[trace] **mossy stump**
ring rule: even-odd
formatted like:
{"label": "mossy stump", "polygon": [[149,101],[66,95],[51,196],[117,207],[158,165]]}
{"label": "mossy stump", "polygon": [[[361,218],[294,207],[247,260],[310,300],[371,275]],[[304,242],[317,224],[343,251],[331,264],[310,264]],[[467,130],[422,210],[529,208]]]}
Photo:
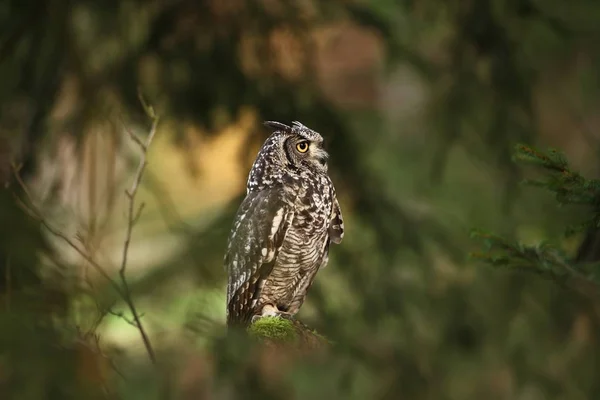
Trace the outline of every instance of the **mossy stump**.
{"label": "mossy stump", "polygon": [[267,345],[279,348],[283,347],[303,351],[301,352],[326,348],[330,344],[327,339],[297,320],[292,320],[279,317],[264,317],[259,319],[247,328],[250,336],[255,338]]}

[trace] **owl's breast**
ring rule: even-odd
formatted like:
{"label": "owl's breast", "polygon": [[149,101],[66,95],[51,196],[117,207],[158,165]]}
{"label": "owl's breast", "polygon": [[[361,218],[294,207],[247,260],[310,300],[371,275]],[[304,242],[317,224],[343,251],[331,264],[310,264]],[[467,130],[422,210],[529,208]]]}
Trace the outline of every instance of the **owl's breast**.
{"label": "owl's breast", "polygon": [[287,230],[273,269],[264,286],[262,294],[263,300],[268,299],[275,302],[284,309],[291,307],[298,293],[304,293],[322,263],[328,239],[328,223],[332,205],[331,188],[318,176],[291,177],[283,188],[285,200],[293,211],[293,218]]}
{"label": "owl's breast", "polygon": [[332,205],[331,196],[331,188],[326,183],[318,179],[307,179],[301,181],[296,190],[293,203],[293,208],[295,211],[295,217],[294,221],[297,227],[316,231],[327,229],[328,216],[330,215]]}

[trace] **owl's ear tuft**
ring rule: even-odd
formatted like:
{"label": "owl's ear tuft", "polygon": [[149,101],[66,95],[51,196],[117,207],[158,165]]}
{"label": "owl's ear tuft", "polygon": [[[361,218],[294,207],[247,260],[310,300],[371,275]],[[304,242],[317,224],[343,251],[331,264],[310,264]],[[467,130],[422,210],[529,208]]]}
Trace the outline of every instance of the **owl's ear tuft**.
{"label": "owl's ear tuft", "polygon": [[265,126],[274,130],[282,130],[287,131],[291,130],[291,127],[282,123],[275,121],[266,121],[262,124]]}

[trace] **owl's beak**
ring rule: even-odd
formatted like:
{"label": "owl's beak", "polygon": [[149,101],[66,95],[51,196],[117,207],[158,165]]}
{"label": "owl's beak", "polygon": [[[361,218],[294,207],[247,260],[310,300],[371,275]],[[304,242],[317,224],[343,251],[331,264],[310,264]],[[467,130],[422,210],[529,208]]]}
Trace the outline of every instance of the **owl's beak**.
{"label": "owl's beak", "polygon": [[323,166],[326,165],[329,155],[325,150],[321,148],[317,148],[315,151],[315,157],[319,162],[319,163],[323,165]]}

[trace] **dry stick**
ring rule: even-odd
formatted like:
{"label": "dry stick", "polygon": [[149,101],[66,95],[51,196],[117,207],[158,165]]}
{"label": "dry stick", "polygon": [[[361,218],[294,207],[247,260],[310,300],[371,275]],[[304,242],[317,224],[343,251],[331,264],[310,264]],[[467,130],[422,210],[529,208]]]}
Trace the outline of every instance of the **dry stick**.
{"label": "dry stick", "polygon": [[13,165],[14,174],[17,181],[24,192],[30,205],[25,205],[21,200],[17,198],[18,201],[29,214],[36,219],[53,235],[63,240],[96,269],[110,284],[125,302],[132,313],[135,325],[140,332],[145,347],[151,361],[156,365],[156,356],[148,336],[141,322],[141,318],[133,301],[127,280],[125,275],[127,263],[127,257],[132,234],[133,225],[139,218],[144,205],[142,204],[138,210],[134,214],[135,204],[135,197],[147,163],[146,158],[148,148],[152,141],[155,134],[159,119],[150,107],[146,107],[149,115],[153,118],[153,122],[151,130],[145,143],[131,132],[127,131],[129,135],[135,143],[139,145],[142,151],[140,163],[131,189],[125,191],[129,201],[129,213],[126,236],[123,251],[123,257],[119,273],[123,287],[110,277],[100,265],[71,239],[59,230],[55,228],[46,221],[41,212],[37,208],[29,191],[18,172],[20,169]]}
{"label": "dry stick", "polygon": [[123,288],[120,292],[121,296],[127,305],[133,316],[133,321],[129,320],[123,315],[119,315],[127,322],[136,327],[139,331],[147,352],[152,363],[156,364],[156,358],[154,350],[150,340],[141,321],[141,316],[138,312],[132,297],[126,276],[126,270],[130,243],[132,235],[133,227],[138,220],[144,207],[143,202],[135,212],[135,199],[147,162],[146,158],[148,149],[155,135],[159,119],[153,114],[149,113],[153,119],[153,123],[147,139],[145,143],[132,132],[126,129],[131,139],[139,146],[142,151],[141,159],[130,190],[126,190],[125,193],[129,201],[128,210],[128,219],[125,242],[124,241],[122,261],[119,271],[120,278]]}
{"label": "dry stick", "polygon": [[159,118],[152,113],[147,113],[152,117],[153,121],[150,132],[145,143],[132,132],[128,130],[126,130],[131,138],[141,149],[141,159],[131,189],[124,191],[129,201],[128,210],[128,219],[126,235],[124,244],[122,261],[119,273],[124,290],[123,293],[123,298],[131,311],[135,324],[140,332],[143,341],[149,356],[152,362],[156,364],[156,358],[153,348],[146,332],[141,322],[140,316],[133,302],[128,283],[126,279],[126,271],[129,247],[131,239],[133,227],[139,218],[144,205],[143,202],[136,212],[135,207],[135,199],[147,162],[146,158],[148,149],[154,137],[158,123]]}

